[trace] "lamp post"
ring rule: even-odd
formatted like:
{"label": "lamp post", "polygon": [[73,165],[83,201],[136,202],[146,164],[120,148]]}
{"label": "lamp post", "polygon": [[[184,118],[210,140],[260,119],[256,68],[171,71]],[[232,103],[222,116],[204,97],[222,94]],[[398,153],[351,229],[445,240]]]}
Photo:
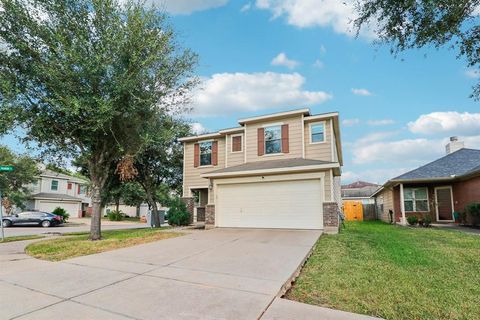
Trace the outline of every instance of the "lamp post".
{"label": "lamp post", "polygon": [[[4,233],[3,218],[3,212],[2,195],[2,191],[0,188],[0,223],[1,235],[2,243],[5,239]],[[0,166],[0,172],[10,172],[14,171],[14,167],[12,166]]]}

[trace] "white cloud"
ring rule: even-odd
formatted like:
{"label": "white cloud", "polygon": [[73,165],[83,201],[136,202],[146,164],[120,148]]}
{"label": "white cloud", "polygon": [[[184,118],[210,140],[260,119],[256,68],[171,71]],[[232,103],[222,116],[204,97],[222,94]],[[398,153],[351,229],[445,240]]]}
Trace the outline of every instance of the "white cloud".
{"label": "white cloud", "polygon": [[201,116],[212,116],[228,114],[236,112],[253,112],[270,108],[295,107],[316,105],[324,102],[332,98],[332,95],[323,91],[312,91],[302,90],[305,83],[305,78],[297,73],[288,74],[269,72],[264,73],[223,73],[215,74],[204,80],[202,88],[198,90],[194,95],[193,102],[193,114]]}
{"label": "white cloud", "polygon": [[468,68],[470,69],[466,69],[464,73],[466,77],[474,79],[476,79],[480,78],[480,70],[472,68]]}
{"label": "white cloud", "polygon": [[327,50],[325,46],[323,45],[321,45],[320,50],[321,54],[326,54],[327,52]]}
{"label": "white cloud", "polygon": [[408,123],[408,127],[412,133],[429,134],[441,134],[464,135],[475,135],[480,134],[480,113],[471,113],[467,112],[461,113],[453,111],[448,112],[435,112],[428,114],[421,115],[418,119],[412,122]]}
{"label": "white cloud", "polygon": [[246,3],[245,6],[244,4],[240,10],[242,12],[246,12],[250,10],[252,5],[251,2]]}
{"label": "white cloud", "polygon": [[205,133],[208,131],[201,123],[197,122],[193,123],[190,124],[190,125],[192,133],[197,135]]}
{"label": "white cloud", "polygon": [[344,119],[342,122],[343,125],[348,126],[353,126],[360,123],[360,120],[357,118],[353,118],[351,119]]}
{"label": "white cloud", "polygon": [[164,9],[168,12],[172,14],[191,14],[192,12],[204,10],[223,6],[227,4],[228,0],[147,0],[145,5],[154,5],[160,9]]}
{"label": "white cloud", "polygon": [[313,64],[314,67],[320,69],[324,67],[324,63],[321,60],[317,59]]}
{"label": "white cloud", "polygon": [[276,66],[284,66],[290,69],[294,69],[295,67],[299,65],[299,62],[294,60],[289,59],[286,54],[282,52],[272,59],[271,64],[271,65]]}
{"label": "white cloud", "polygon": [[[353,37],[356,33],[353,29],[352,23],[358,16],[355,10],[354,5],[355,0],[256,0],[256,6],[260,9],[269,10],[272,14],[274,19],[285,15],[288,24],[302,28],[311,27],[331,27],[335,32]],[[369,29],[361,30],[361,35],[366,38],[372,39],[375,37],[373,32]]]}
{"label": "white cloud", "polygon": [[379,120],[369,120],[367,123],[372,126],[382,126],[391,125],[395,123],[395,121],[391,119],[381,119]]}
{"label": "white cloud", "polygon": [[382,163],[399,164],[411,163],[419,165],[443,155],[445,141],[441,140],[417,139],[403,139],[405,140],[389,141],[380,141],[364,143],[359,143],[355,145],[352,151],[353,157],[353,163],[358,164],[370,164],[374,163],[378,164]]}
{"label": "white cloud", "polygon": [[342,172],[342,184],[350,183],[361,180],[382,185],[384,183],[389,180],[413,169],[415,167],[399,167],[397,168],[388,168],[374,169],[370,169],[355,171],[350,171]]}
{"label": "white cloud", "polygon": [[362,88],[353,88],[352,87],[351,92],[356,95],[367,96],[371,96],[372,94],[369,90]]}

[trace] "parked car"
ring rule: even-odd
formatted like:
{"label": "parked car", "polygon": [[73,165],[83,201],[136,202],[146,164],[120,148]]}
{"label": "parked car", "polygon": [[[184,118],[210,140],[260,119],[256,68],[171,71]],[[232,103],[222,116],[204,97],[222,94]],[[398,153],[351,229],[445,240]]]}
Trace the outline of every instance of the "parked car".
{"label": "parked car", "polygon": [[63,223],[63,217],[51,213],[36,211],[27,211],[29,212],[24,212],[3,217],[3,223],[2,221],[4,227],[9,227],[13,225],[39,225],[46,228],[53,226],[57,226]]}

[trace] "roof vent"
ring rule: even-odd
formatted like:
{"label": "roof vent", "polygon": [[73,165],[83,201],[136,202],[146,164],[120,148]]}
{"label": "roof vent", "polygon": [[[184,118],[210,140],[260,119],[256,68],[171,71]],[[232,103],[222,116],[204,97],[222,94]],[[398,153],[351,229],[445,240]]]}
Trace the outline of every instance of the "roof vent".
{"label": "roof vent", "polygon": [[447,155],[459,150],[465,147],[463,141],[459,141],[457,136],[453,136],[451,137],[450,138],[450,142],[446,145],[445,150],[446,148],[446,153]]}

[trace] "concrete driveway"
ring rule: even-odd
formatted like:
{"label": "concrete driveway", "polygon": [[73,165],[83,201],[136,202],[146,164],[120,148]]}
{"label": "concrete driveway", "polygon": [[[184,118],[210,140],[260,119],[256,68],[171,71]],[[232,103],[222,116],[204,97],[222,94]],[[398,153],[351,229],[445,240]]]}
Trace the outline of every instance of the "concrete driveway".
{"label": "concrete driveway", "polygon": [[0,247],[0,319],[116,319],[259,319],[285,284],[304,260],[320,235],[319,231],[289,230],[214,229],[209,231],[196,231],[184,236],[109,252],[53,263],[36,260],[17,252],[3,254]]}

